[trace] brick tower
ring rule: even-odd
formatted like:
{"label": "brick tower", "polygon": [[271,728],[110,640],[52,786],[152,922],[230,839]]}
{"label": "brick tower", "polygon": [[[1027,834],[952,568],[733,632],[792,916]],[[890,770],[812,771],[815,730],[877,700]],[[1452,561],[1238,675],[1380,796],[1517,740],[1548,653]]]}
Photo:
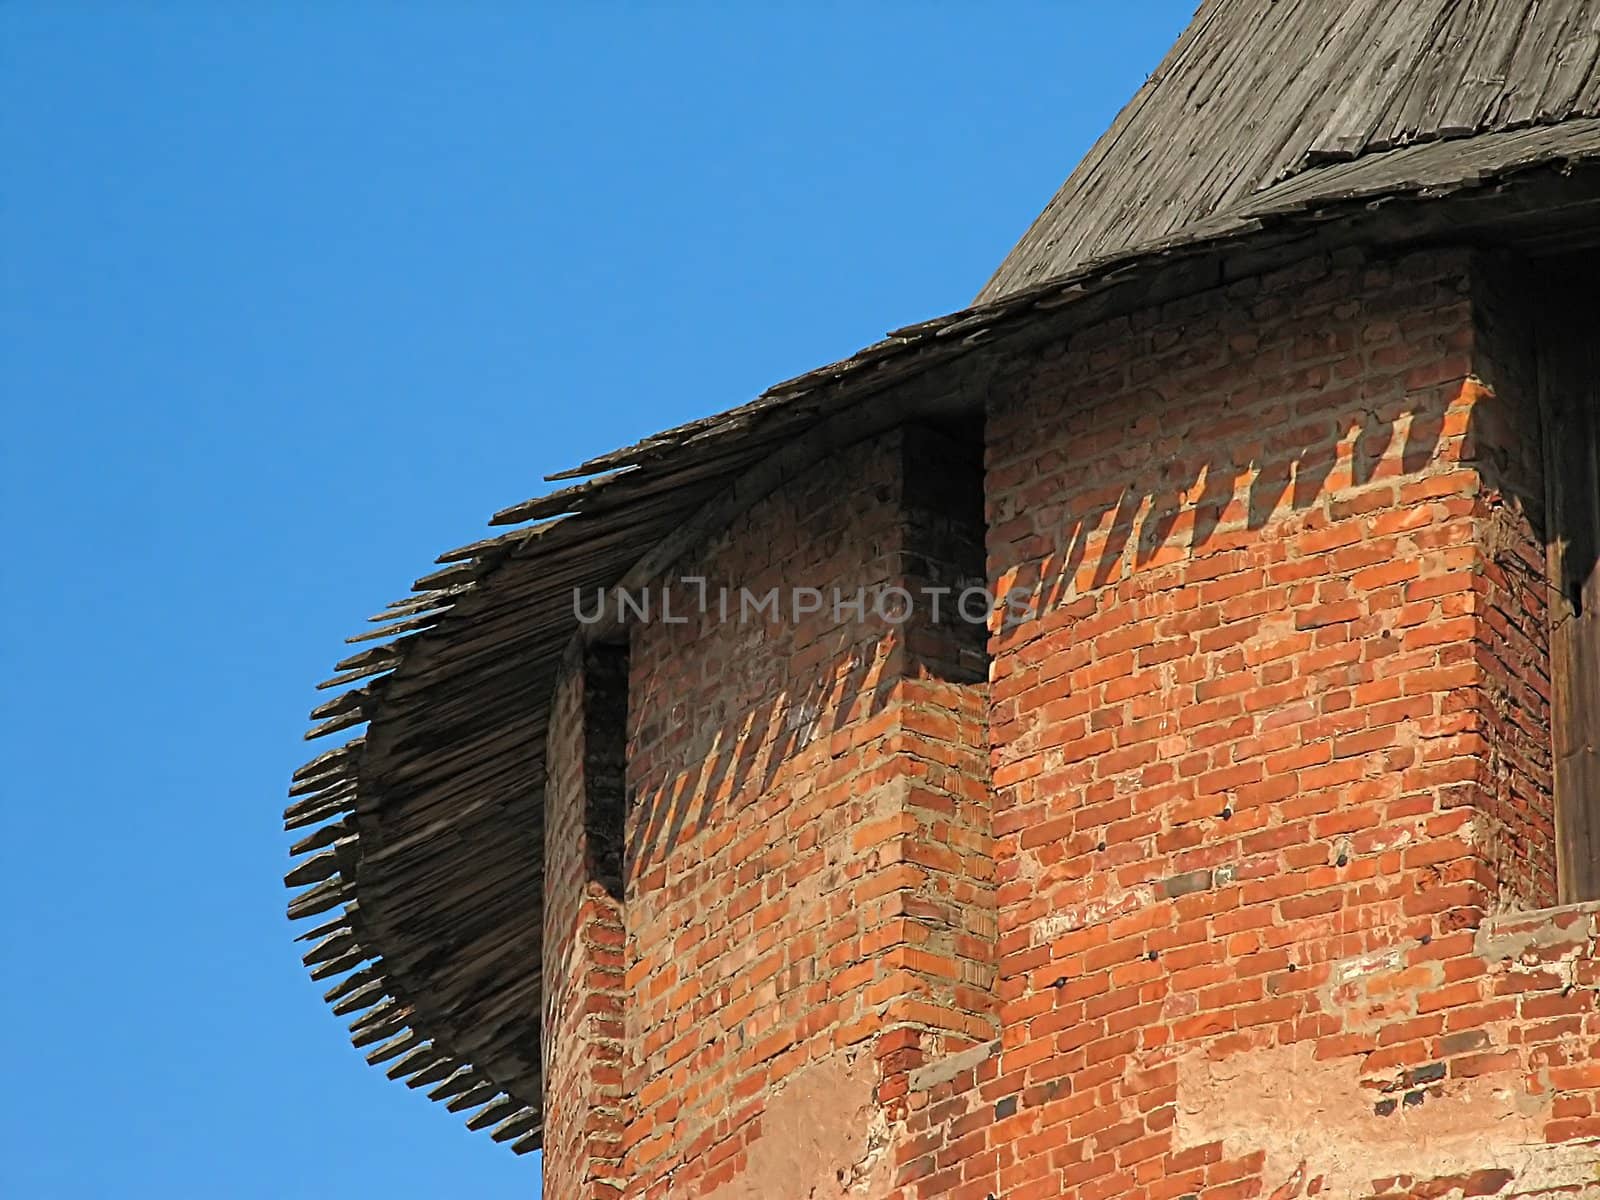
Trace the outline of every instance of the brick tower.
{"label": "brick tower", "polygon": [[318,919],[307,962],[371,1059],[521,1152],[540,1148],[551,1200],[692,1197],[719,1200],[1370,1200],[1600,1196],[1600,420],[1593,248],[1600,242],[1600,13],[1595,0],[1211,0],[966,311],[915,326],[742,406],[582,465],[569,486],[496,515],[511,531],[457,550],[387,614],[389,641],[345,660],[315,734],[366,728],[296,774],[291,916]]}

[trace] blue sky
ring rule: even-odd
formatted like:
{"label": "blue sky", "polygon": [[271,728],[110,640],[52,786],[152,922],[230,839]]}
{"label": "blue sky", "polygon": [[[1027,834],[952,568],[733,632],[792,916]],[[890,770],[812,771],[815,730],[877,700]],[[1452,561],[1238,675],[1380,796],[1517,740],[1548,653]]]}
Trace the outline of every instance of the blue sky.
{"label": "blue sky", "polygon": [[317,682],[367,615],[401,593],[439,551],[476,537],[490,511],[543,490],[540,476],[659,428],[748,400],[769,384],[849,353],[892,327],[963,306],[1178,32],[1193,2],[584,7],[357,3],[66,5],[14,1],[0,8],[0,389],[4,399],[5,608],[4,985],[0,992],[7,1084],[0,1096],[0,1194],[30,1198],[537,1195],[537,1170],[363,1063],[299,966],[283,911],[287,841],[278,819]]}

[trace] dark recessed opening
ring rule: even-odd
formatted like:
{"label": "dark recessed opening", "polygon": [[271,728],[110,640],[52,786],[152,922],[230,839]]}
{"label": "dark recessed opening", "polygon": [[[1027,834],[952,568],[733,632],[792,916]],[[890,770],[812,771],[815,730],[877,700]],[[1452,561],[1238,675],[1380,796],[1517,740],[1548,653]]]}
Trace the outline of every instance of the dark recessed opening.
{"label": "dark recessed opening", "polygon": [[590,878],[602,885],[611,897],[620,901],[624,893],[623,868],[624,824],[626,809],[626,755],[629,661],[627,645],[596,645],[586,652],[584,702],[585,752],[583,765],[585,793],[585,830]]}
{"label": "dark recessed opening", "polygon": [[918,619],[908,641],[917,666],[934,676],[954,682],[981,683],[988,679],[988,627],[991,599],[986,585],[983,422],[980,414],[907,429],[905,466],[906,576],[923,590],[918,599]]}
{"label": "dark recessed opening", "polygon": [[1538,418],[1542,431],[1543,514],[1549,589],[1548,617],[1551,745],[1559,896],[1565,903],[1600,899],[1600,341],[1595,332],[1600,313],[1591,285],[1600,257],[1570,255],[1536,264],[1530,274],[1538,389]]}

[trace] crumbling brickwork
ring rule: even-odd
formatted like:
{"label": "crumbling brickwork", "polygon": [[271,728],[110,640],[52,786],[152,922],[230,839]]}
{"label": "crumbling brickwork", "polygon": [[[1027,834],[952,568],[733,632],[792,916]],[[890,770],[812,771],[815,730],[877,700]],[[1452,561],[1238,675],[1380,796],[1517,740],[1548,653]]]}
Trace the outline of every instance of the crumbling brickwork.
{"label": "crumbling brickwork", "polygon": [[[1600,1040],[1593,907],[1549,908],[1555,899],[1539,454],[1524,336],[1503,267],[1458,250],[1386,258],[1346,251],[1103,322],[1011,365],[980,398],[986,425],[880,435],[790,478],[668,573],[751,590],[947,583],[981,569],[992,593],[1029,599],[991,612],[986,646],[968,622],[884,624],[823,610],[796,618],[638,623],[630,636],[621,1098],[627,1196],[892,1197],[902,1200],[1201,1200],[1600,1195]],[[982,438],[985,568],[962,518],[963,442]]]}

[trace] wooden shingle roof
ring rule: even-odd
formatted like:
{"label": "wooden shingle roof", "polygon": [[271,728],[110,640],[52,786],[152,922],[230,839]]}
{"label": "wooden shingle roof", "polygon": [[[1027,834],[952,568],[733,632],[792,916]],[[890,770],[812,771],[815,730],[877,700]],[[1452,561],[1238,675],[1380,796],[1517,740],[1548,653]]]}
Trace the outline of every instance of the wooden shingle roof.
{"label": "wooden shingle roof", "polygon": [[[974,307],[899,330],[853,356],[776,386],[746,405],[660,434],[554,477],[578,482],[495,515],[508,531],[439,556],[442,567],[377,616],[359,651],[339,662],[309,737],[350,737],[295,773],[286,823],[296,834],[290,917],[313,920],[306,962],[370,1059],[522,1152],[540,1145],[544,736],[556,671],[578,632],[571,591],[639,584],[781,476],[797,446],[858,436],[949,400],[966,372],[1115,313],[1218,284],[1327,247],[1443,237],[1542,240],[1600,227],[1600,120],[1586,118],[1600,0],[1550,2],[1214,0],[1020,244]],[[1379,16],[1405,8],[1430,13],[1419,46],[1483,46],[1494,62],[1526,63],[1555,46],[1539,96],[1571,95],[1562,121],[1502,80],[1481,107],[1501,124],[1453,133],[1475,72],[1413,53],[1411,71],[1382,69],[1369,48],[1390,36]],[[1369,72],[1361,120],[1303,74],[1346,74]],[[1254,136],[1250,155],[1213,131],[1251,123],[1319,131],[1303,147],[1286,133]],[[1252,65],[1267,52],[1291,62],[1273,105]],[[1410,113],[1438,112],[1433,139],[1394,133],[1414,127]],[[1335,145],[1329,130],[1360,130],[1348,154],[1308,155]],[[1110,190],[1073,191],[1092,163]],[[1280,41],[1299,19],[1322,39]],[[1241,40],[1231,73],[1219,30]],[[1187,171],[1156,170],[1155,160],[1190,163]],[[1116,156],[1127,163],[1127,180],[1105,167]],[[1149,193],[1158,177],[1172,182],[1172,193]],[[1165,129],[1144,114],[1162,110]]]}
{"label": "wooden shingle roof", "polygon": [[1586,0],[1208,0],[1159,66],[1085,157],[977,296],[980,303],[1069,272],[1095,260],[1150,244],[1228,211],[1314,167],[1442,140],[1466,138],[1600,114],[1600,8]]}

